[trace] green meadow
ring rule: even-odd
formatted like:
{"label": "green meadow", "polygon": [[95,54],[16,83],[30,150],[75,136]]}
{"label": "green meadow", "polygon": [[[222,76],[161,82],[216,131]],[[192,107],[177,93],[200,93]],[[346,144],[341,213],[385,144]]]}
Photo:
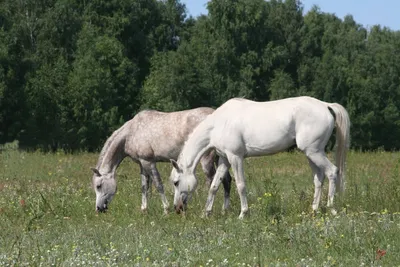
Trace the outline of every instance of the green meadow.
{"label": "green meadow", "polygon": [[[138,165],[125,158],[117,171],[118,191],[106,214],[95,214],[95,194],[91,187],[91,167],[95,165],[98,154],[85,153],[71,154],[58,153],[48,154],[38,152],[30,153],[13,150],[3,150],[0,155],[0,266],[399,266],[400,260],[400,153],[380,151],[365,153],[351,151],[348,155],[345,194],[334,199],[338,214],[334,216],[326,209],[327,181],[324,186],[322,207],[316,216],[310,212],[314,189],[311,171],[304,155],[297,151],[283,153],[267,157],[246,159],[245,169],[250,215],[242,221],[238,219],[240,207],[236,186],[232,182],[231,209],[226,213],[222,214],[223,190],[221,185],[211,218],[202,218],[207,191],[203,174],[198,170],[200,183],[185,216],[176,214],[171,210],[170,215],[163,215],[160,197],[153,186],[149,202],[149,210],[145,213],[140,212],[141,188]],[[168,179],[171,165],[164,163],[158,165],[171,206],[173,199],[173,189]]]}

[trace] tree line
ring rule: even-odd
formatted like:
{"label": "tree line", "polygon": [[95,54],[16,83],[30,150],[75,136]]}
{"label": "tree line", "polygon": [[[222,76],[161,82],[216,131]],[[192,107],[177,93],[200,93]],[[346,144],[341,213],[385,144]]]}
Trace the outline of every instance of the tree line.
{"label": "tree line", "polygon": [[164,111],[172,111],[204,106],[217,107],[230,98],[238,96],[263,101],[302,95],[312,96],[327,102],[338,102],[348,109],[351,119],[352,147],[356,149],[400,149],[400,32],[378,25],[368,28],[358,24],[350,14],[343,19],[314,7],[305,14],[300,0],[213,0],[207,3],[208,14],[196,18],[188,17],[185,5],[178,0],[4,0],[0,3],[0,143],[18,140],[21,148],[51,150],[97,150],[114,130],[141,110],[148,108]]}

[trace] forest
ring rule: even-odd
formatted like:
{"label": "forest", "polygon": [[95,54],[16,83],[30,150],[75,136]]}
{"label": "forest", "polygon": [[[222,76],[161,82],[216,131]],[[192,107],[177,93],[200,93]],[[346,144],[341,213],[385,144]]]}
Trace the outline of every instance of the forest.
{"label": "forest", "polygon": [[0,3],[0,144],[18,140],[20,148],[29,150],[58,151],[97,151],[112,132],[143,109],[156,109],[162,111],[174,111],[202,106],[217,107],[232,97],[244,97],[259,101],[265,101],[303,95],[312,96],[324,101],[341,103],[348,110],[351,120],[351,148],[359,150],[400,150],[400,32],[378,25],[367,28],[355,21],[351,15],[341,18],[322,11],[316,6],[306,13],[300,0],[212,0],[207,3],[208,14],[194,18],[188,15],[185,5],[178,0],[3,0]]}

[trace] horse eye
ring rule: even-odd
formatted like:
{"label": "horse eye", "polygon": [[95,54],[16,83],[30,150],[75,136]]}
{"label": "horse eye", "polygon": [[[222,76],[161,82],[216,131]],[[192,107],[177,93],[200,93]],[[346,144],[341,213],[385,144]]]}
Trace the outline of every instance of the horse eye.
{"label": "horse eye", "polygon": [[100,184],[95,187],[99,190],[101,189],[101,184]]}
{"label": "horse eye", "polygon": [[175,181],[174,184],[174,186],[178,187],[179,183],[179,181]]}

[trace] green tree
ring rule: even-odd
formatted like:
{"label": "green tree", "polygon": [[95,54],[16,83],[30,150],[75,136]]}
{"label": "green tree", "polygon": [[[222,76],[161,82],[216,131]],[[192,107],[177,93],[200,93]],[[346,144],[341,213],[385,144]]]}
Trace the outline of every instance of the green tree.
{"label": "green tree", "polygon": [[138,89],[137,83],[134,78],[138,68],[125,56],[123,45],[114,37],[99,34],[99,29],[88,23],[84,25],[78,43],[77,55],[73,65],[73,70],[69,78],[68,91],[69,89],[69,103],[73,118],[71,131],[72,136],[69,142],[72,148],[81,147],[88,149],[95,149],[111,131],[121,124],[136,108]]}

